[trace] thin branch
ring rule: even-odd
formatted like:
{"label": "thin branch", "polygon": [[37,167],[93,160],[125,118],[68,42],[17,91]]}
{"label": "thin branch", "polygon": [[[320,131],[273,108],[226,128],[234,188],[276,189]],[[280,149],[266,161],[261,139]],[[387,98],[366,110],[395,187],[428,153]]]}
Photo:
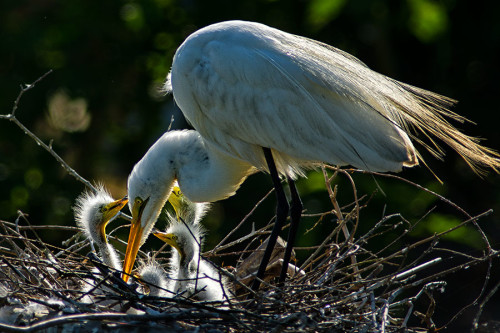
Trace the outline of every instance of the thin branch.
{"label": "thin branch", "polygon": [[21,84],[21,89],[15,101],[12,109],[10,113],[4,115],[0,115],[0,119],[5,119],[10,121],[17,125],[24,133],[34,140],[37,144],[43,148],[53,156],[61,165],[67,172],[81,182],[95,193],[97,190],[91,183],[81,176],[62,159],[52,148],[52,139],[48,145],[46,144],[37,136],[19,121],[16,116],[16,111],[18,110],[22,96],[28,91],[34,88],[36,84],[40,82],[52,72],[52,70],[50,70],[30,84],[27,84],[23,86]]}

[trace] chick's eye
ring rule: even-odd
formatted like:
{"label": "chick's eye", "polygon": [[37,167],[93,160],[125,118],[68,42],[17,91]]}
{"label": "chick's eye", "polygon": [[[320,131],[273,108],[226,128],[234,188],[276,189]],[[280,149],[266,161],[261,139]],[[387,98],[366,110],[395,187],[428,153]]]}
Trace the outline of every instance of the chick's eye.
{"label": "chick's eye", "polygon": [[181,195],[181,192],[179,187],[174,187],[173,192],[174,195],[179,196]]}
{"label": "chick's eye", "polygon": [[108,212],[106,211],[108,210],[106,206],[102,206],[100,210],[101,210],[102,213]]}
{"label": "chick's eye", "polygon": [[139,197],[135,198],[135,204],[137,205],[141,205],[143,202],[144,201],[140,198]]}

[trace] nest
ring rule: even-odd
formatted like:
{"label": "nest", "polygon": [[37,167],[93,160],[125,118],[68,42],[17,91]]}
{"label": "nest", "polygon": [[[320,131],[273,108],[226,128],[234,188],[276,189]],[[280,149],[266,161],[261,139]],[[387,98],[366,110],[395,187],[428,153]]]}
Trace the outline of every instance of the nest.
{"label": "nest", "polygon": [[[415,226],[398,213],[384,216],[367,231],[361,234],[357,231],[360,221],[360,212],[370,204],[369,196],[358,198],[351,172],[335,169],[332,177],[324,170],[326,190],[332,205],[330,210],[316,214],[304,214],[303,218],[312,219],[318,224],[328,222],[331,227],[330,233],[319,243],[306,249],[295,249],[307,253],[306,259],[289,269],[289,280],[279,285],[276,278],[282,265],[280,247],[277,248],[260,290],[254,293],[249,287],[260,261],[260,251],[258,246],[269,232],[271,224],[244,237],[228,243],[226,239],[213,249],[203,255],[210,259],[231,255],[239,257],[235,268],[220,268],[221,275],[226,275],[231,282],[234,293],[223,303],[198,302],[194,297],[155,297],[147,295],[147,290],[142,283],[125,284],[120,278],[120,273],[112,271],[93,256],[87,256],[89,243],[76,237],[80,231],[75,227],[51,226],[33,226],[22,213],[15,222],[0,221],[0,295],[1,331],[12,332],[45,330],[70,332],[121,331],[133,332],[178,331],[217,332],[244,331],[379,332],[417,332],[438,330],[432,318],[437,305],[435,294],[446,290],[446,275],[482,263],[490,263],[497,254],[484,237],[485,249],[480,257],[474,257],[469,254],[454,252],[453,256],[463,259],[458,263],[449,261],[445,250],[436,246],[442,237],[452,231],[470,224],[479,228],[476,222],[490,211],[477,216],[470,216],[448,200],[415,184],[408,184],[436,196],[463,217],[460,224],[442,232],[395,249],[395,245],[406,239]],[[44,242],[37,234],[38,229],[74,231],[75,236],[58,248]],[[333,179],[341,174],[352,184],[353,201],[342,208],[337,201],[336,187],[332,185]],[[397,236],[375,252],[367,248],[367,244],[384,238],[390,233]],[[476,302],[483,298],[480,310],[492,294],[485,296],[484,287]],[[467,308],[462,306],[450,321],[458,317]],[[247,222],[251,212],[236,228]],[[153,255],[161,259],[163,252],[158,252]],[[481,314],[479,310],[475,322],[476,327]],[[484,283],[489,279],[489,270]]]}

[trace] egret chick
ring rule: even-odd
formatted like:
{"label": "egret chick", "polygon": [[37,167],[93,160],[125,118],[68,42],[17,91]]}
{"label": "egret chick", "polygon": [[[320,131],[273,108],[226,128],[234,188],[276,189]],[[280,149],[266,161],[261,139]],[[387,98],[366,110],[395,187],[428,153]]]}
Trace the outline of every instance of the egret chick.
{"label": "egret chick", "polygon": [[[209,203],[193,203],[184,196],[176,183],[173,189],[171,195],[168,200],[174,209],[178,222],[182,221],[189,224],[198,224],[206,213],[209,207]],[[152,296],[165,297],[170,296],[167,291],[170,287],[175,288],[172,283],[167,274],[155,261],[148,259],[148,262],[143,267],[139,269],[138,277],[145,283],[144,290],[149,289],[148,294]],[[170,270],[174,270],[177,272],[176,264],[177,260],[173,260],[175,266]],[[173,216],[168,215],[170,220],[174,220]]]}
{"label": "egret chick", "polygon": [[173,284],[171,290],[186,297],[194,295],[199,299],[203,301],[223,301],[229,295],[225,277],[206,260],[200,256],[201,243],[204,232],[200,224],[187,224],[180,221],[176,221],[172,220],[169,226],[165,232],[154,231],[153,234],[174,248],[170,263],[170,275],[173,279]]}
{"label": "egret chick", "polygon": [[86,191],[77,198],[75,207],[74,207],[76,223],[84,232],[88,239],[97,244],[100,252],[101,260],[108,266],[116,270],[121,270],[121,264],[115,249],[108,241],[106,234],[106,226],[115,215],[128,203],[128,197],[118,200],[114,200],[103,185],[98,185],[96,193]]}
{"label": "egret chick", "polygon": [[182,192],[176,183],[168,200],[174,209],[178,221],[183,221],[189,224],[198,224],[201,220],[206,214],[210,206],[210,203],[197,203],[193,202],[186,198]]}
{"label": "egret chick", "polygon": [[165,271],[154,261],[151,261],[139,269],[138,277],[145,283],[144,288],[145,291],[149,288],[149,292],[145,292],[143,293],[147,294],[151,296],[162,297],[172,296],[166,291],[169,290],[169,283],[170,281]]}

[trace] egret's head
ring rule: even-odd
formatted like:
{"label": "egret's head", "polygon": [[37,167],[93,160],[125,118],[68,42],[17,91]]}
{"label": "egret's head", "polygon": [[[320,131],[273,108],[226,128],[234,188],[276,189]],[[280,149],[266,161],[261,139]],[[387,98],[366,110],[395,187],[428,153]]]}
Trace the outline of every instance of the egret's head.
{"label": "egret's head", "polygon": [[199,223],[201,219],[205,216],[210,206],[210,203],[196,203],[189,200],[182,192],[177,183],[175,183],[171,194],[168,200],[174,209],[178,221],[183,221],[189,224],[195,224]]}
{"label": "egret's head", "polygon": [[169,233],[157,231],[156,233],[156,231],[152,233],[160,239],[177,250],[180,256],[182,262],[183,261],[185,260],[186,256],[184,249],[185,245],[177,235],[173,233]]}
{"label": "egret's head", "polygon": [[172,190],[172,192],[168,200],[174,209],[175,213],[176,213],[177,219],[180,219],[180,214],[182,209],[183,209],[185,198],[180,189],[177,182],[176,182]]}
{"label": "egret's head", "polygon": [[[129,207],[132,213],[131,228],[123,268],[125,282],[131,272],[140,246],[144,243],[159,216],[162,209],[171,194],[175,182],[182,168],[192,169],[186,166],[192,166],[193,160],[193,150],[199,151],[202,143],[198,133],[192,131],[170,131],[162,135],[135,166],[128,179],[128,187]],[[197,168],[195,173],[191,172],[190,176],[197,175]]]}
{"label": "egret's head", "polygon": [[132,216],[131,226],[129,236],[123,267],[124,274],[123,279],[127,281],[132,270],[140,247],[145,242],[161,212],[162,208],[167,200],[174,182],[174,174],[160,174],[156,163],[163,158],[155,152],[156,143],[139,163],[135,166],[128,180],[128,188],[129,206]]}
{"label": "egret's head", "polygon": [[174,248],[178,251],[180,258],[181,265],[188,265],[191,261],[199,252],[202,244],[201,243],[204,231],[200,225],[191,225],[176,221],[171,221],[169,226],[165,232],[153,231],[154,235]]}
{"label": "egret's head", "polygon": [[163,296],[166,292],[168,285],[167,281],[168,277],[165,271],[154,261],[150,261],[139,269],[138,278],[140,279],[138,280],[143,286],[144,294],[148,294],[151,296]]}
{"label": "egret's head", "polygon": [[106,243],[107,241],[105,230],[106,226],[113,217],[128,203],[128,197],[118,200],[114,200],[109,193],[102,185],[98,185],[96,193],[86,191],[78,197],[74,208],[76,221],[79,226],[83,229],[86,235],[94,241],[101,244]]}

